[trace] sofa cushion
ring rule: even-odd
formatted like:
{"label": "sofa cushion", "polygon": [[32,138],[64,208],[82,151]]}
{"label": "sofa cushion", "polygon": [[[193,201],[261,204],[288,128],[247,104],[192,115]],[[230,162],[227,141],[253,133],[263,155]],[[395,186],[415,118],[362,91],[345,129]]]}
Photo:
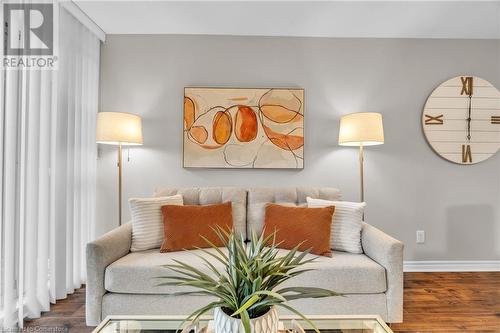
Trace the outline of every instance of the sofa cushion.
{"label": "sofa cushion", "polygon": [[188,205],[184,206],[166,205],[161,208],[164,220],[164,239],[159,252],[171,252],[211,247],[210,244],[220,247],[224,246],[224,242],[219,236],[216,231],[220,229],[228,231],[233,229],[232,210],[232,204],[228,202],[222,204],[204,205]]}
{"label": "sofa cushion", "polygon": [[147,198],[130,198],[129,201],[130,210],[132,218],[132,238],[131,251],[133,252],[156,248],[162,244],[164,237],[164,229],[162,213],[162,206],[167,205],[183,205],[183,200],[181,195],[175,195],[174,196]]}
{"label": "sofa cushion", "polygon": [[246,238],[246,202],[247,194],[246,189],[233,187],[203,187],[199,188],[195,187],[187,188],[177,188],[165,187],[155,189],[154,195],[155,197],[168,196],[179,194],[183,196],[184,205],[204,205],[224,203],[230,201],[232,204],[233,225],[236,232]]}
{"label": "sofa cushion", "polygon": [[308,207],[327,207],[332,205],[335,206],[335,213],[333,217],[331,231],[331,241],[332,249],[342,251],[353,253],[363,253],[361,242],[361,235],[364,210],[366,203],[364,202],[360,202],[334,201],[319,199],[315,199],[308,197],[307,200]]}
{"label": "sofa cushion", "polygon": [[[172,264],[174,259],[193,265],[206,273],[210,274],[209,270],[203,265],[203,261],[195,255],[204,253],[200,250],[160,253],[158,249],[140,252],[130,253],[108,266],[105,273],[105,289],[111,292],[122,293],[149,294],[169,294],[178,292],[195,290],[188,287],[166,286],[156,286],[161,281],[155,277],[176,274],[159,265]],[[363,254],[354,254],[334,251],[332,257],[326,257],[309,255],[306,257],[316,257],[317,261],[307,266],[316,270],[303,273],[287,282],[282,286],[298,286],[327,288],[344,294],[355,293],[359,294],[366,293],[381,293],[386,291],[386,276],[384,268]],[[211,262],[215,267],[222,270],[222,264],[212,257],[205,254],[205,258]],[[288,250],[280,250],[279,255],[286,255]],[[214,249],[207,250],[215,253]]]}
{"label": "sofa cushion", "polygon": [[325,256],[331,257],[331,244],[330,239],[332,219],[335,210],[334,206],[318,208],[298,207],[290,207],[271,203],[266,206],[265,213],[265,220],[264,237],[270,237],[267,245],[276,244],[276,247],[283,249],[293,249],[297,247],[299,251],[305,251],[310,248],[310,253]]}
{"label": "sofa cushion", "polygon": [[256,231],[257,235],[261,233],[264,225],[265,208],[267,203],[275,203],[283,205],[288,205],[307,206],[306,198],[309,197],[317,199],[332,200],[341,200],[340,190],[329,187],[287,187],[285,188],[250,188],[248,191],[247,229],[247,234],[249,239],[252,231]]}

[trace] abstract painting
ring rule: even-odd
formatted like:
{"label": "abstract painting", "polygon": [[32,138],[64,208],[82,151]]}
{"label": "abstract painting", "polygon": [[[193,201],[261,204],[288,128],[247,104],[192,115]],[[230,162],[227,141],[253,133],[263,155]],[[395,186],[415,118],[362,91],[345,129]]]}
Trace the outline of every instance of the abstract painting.
{"label": "abstract painting", "polygon": [[207,168],[289,168],[302,169],[304,164],[304,89],[262,88],[253,89],[241,88],[185,88],[184,97],[184,138],[183,161],[184,167]]}

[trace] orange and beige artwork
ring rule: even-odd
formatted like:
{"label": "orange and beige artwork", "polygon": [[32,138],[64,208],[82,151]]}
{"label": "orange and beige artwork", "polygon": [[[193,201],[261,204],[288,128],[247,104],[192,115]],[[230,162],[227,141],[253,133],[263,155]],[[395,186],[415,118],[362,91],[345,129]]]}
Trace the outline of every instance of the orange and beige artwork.
{"label": "orange and beige artwork", "polygon": [[266,89],[214,88],[185,88],[184,99],[184,138],[183,161],[184,167],[205,168],[291,168],[300,169],[304,167],[304,89],[296,89],[271,88]]}

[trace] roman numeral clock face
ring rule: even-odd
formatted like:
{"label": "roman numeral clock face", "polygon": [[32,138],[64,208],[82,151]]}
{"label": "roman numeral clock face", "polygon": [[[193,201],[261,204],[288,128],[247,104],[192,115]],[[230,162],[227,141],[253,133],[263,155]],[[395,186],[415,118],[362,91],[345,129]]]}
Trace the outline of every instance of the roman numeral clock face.
{"label": "roman numeral clock face", "polygon": [[427,140],[435,152],[445,159],[458,164],[474,164],[485,160],[494,155],[500,149],[500,92],[489,82],[481,78],[470,76],[460,76],[448,80],[435,89],[426,102],[422,116],[422,126]]}

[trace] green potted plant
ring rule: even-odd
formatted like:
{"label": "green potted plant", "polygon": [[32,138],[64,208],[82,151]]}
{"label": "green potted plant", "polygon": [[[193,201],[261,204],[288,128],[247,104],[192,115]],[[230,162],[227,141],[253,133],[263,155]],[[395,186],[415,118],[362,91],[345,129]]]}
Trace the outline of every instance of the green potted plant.
{"label": "green potted plant", "polygon": [[225,230],[218,228],[214,230],[227,249],[227,254],[204,237],[204,239],[216,252],[199,249],[205,254],[212,257],[224,265],[225,271],[220,271],[205,257],[198,255],[212,274],[207,274],[197,268],[174,259],[175,264],[161,266],[177,274],[158,278],[166,280],[158,285],[190,286],[199,290],[179,293],[184,295],[190,294],[215,296],[217,300],[208,304],[192,313],[187,319],[195,321],[202,315],[210,310],[214,310],[214,323],[215,333],[275,333],[278,329],[278,317],[276,307],[280,306],[298,315],[307,322],[318,332],[314,324],[303,315],[288,304],[290,300],[305,298],[319,298],[340,295],[336,292],[320,288],[299,287],[277,288],[284,282],[311,269],[302,268],[306,264],[312,262],[315,258],[305,259],[310,250],[298,253],[298,246],[290,251],[284,256],[278,256],[277,244],[273,241],[272,245],[268,246],[269,241],[274,240],[275,233],[265,236],[252,233],[250,242],[246,245],[243,238]]}

